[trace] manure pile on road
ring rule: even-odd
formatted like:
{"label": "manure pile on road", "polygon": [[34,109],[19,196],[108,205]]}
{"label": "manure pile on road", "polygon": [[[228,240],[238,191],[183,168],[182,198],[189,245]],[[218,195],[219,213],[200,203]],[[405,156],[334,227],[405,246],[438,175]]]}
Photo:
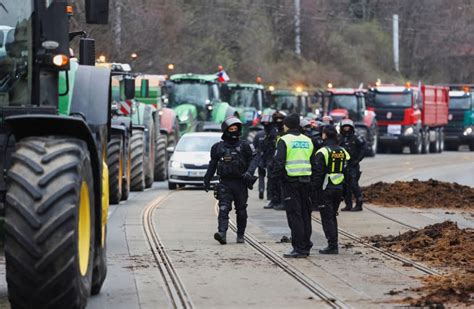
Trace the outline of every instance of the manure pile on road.
{"label": "manure pile on road", "polygon": [[438,208],[461,209],[474,209],[474,188],[453,183],[443,182],[431,179],[427,181],[422,181],[415,179],[412,181],[397,181],[393,183],[378,182],[369,186],[363,188],[364,200],[369,203],[385,206],[405,206],[419,208]]}
{"label": "manure pile on road", "polygon": [[409,231],[397,236],[384,236],[376,235],[369,238],[369,241],[373,242],[375,246],[389,249],[392,251],[406,254],[415,260],[427,263],[434,266],[445,267],[453,271],[451,273],[442,277],[434,276],[429,276],[424,279],[424,285],[420,288],[413,289],[414,291],[421,292],[422,296],[418,299],[406,299],[410,304],[420,306],[441,306],[447,303],[461,303],[465,305],[474,305],[474,231],[469,229],[459,229],[456,224],[450,221],[431,225],[417,231]]}

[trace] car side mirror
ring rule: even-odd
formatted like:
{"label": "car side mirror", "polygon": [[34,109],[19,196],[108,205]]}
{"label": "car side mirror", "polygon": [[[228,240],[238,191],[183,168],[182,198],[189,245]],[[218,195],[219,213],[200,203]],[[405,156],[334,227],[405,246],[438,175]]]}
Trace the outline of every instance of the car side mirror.
{"label": "car side mirror", "polygon": [[166,152],[172,154],[170,153],[174,153],[175,149],[175,147],[171,146],[166,148]]}

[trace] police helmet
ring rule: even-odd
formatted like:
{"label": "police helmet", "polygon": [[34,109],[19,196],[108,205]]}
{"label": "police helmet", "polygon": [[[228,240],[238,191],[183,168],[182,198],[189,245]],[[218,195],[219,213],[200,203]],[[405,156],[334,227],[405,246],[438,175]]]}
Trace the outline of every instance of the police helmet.
{"label": "police helmet", "polygon": [[231,117],[226,118],[221,125],[221,128],[224,133],[229,127],[230,127],[233,125],[237,125],[241,130],[242,124],[242,123],[239,118],[238,118],[234,116],[229,116]]}
{"label": "police helmet", "polygon": [[310,121],[307,120],[309,119],[304,118],[300,120],[300,127],[302,128],[311,127],[311,125]]}
{"label": "police helmet", "polygon": [[281,121],[283,121],[283,119],[288,115],[285,112],[281,111],[276,111],[272,116],[273,122],[277,122],[277,119]]}
{"label": "police helmet", "polygon": [[261,119],[261,123],[264,124],[268,124],[272,122],[272,115],[268,114],[263,114]]}
{"label": "police helmet", "polygon": [[332,116],[327,115],[322,118],[322,122],[326,123],[324,124],[328,124],[333,125],[334,124],[334,120],[333,120]]}
{"label": "police helmet", "polygon": [[341,129],[346,126],[348,126],[352,128],[353,131],[355,128],[354,122],[350,119],[343,119],[340,124]]}

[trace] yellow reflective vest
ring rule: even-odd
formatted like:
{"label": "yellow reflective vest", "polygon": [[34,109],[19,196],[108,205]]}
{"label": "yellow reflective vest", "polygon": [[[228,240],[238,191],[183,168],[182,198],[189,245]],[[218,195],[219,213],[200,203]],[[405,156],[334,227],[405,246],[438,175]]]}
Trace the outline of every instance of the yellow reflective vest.
{"label": "yellow reflective vest", "polygon": [[325,161],[326,173],[326,177],[323,185],[323,189],[325,189],[329,180],[334,185],[340,185],[344,180],[344,174],[343,174],[345,167],[347,161],[350,160],[350,155],[344,148],[336,146],[334,147],[325,146],[317,151],[317,153],[322,153],[324,157]]}
{"label": "yellow reflective vest", "polygon": [[285,142],[286,146],[286,159],[285,168],[288,176],[291,177],[308,176],[312,175],[311,162],[310,162],[314,147],[310,138],[302,134],[297,135],[289,134],[284,135],[280,138]]}

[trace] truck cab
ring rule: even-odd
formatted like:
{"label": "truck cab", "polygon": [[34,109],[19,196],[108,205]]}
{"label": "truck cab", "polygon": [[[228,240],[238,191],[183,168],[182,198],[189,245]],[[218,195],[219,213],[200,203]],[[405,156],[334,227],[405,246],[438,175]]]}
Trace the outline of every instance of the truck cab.
{"label": "truck cab", "polygon": [[447,149],[454,150],[458,150],[459,145],[468,144],[470,151],[474,151],[474,108],[473,93],[468,89],[463,90],[451,90],[449,93],[450,100],[449,107],[448,123],[445,129],[445,144]]}
{"label": "truck cab", "polygon": [[447,121],[448,88],[439,86],[428,86],[412,87],[408,82],[405,86],[385,85],[369,88],[367,95],[369,109],[373,111],[377,114],[378,122],[378,131],[379,147],[383,150],[391,150],[395,152],[401,152],[404,146],[408,146],[412,154],[426,153],[431,152],[441,152],[444,146],[444,132],[443,128]]}
{"label": "truck cab", "polygon": [[363,137],[367,141],[369,150],[368,156],[375,156],[377,149],[377,123],[374,111],[366,109],[366,101],[365,96],[366,90],[362,89],[344,88],[332,88],[332,87],[323,92],[323,115],[327,115],[332,117],[335,123],[339,122],[343,119],[349,119],[353,120],[356,128],[356,133]]}

